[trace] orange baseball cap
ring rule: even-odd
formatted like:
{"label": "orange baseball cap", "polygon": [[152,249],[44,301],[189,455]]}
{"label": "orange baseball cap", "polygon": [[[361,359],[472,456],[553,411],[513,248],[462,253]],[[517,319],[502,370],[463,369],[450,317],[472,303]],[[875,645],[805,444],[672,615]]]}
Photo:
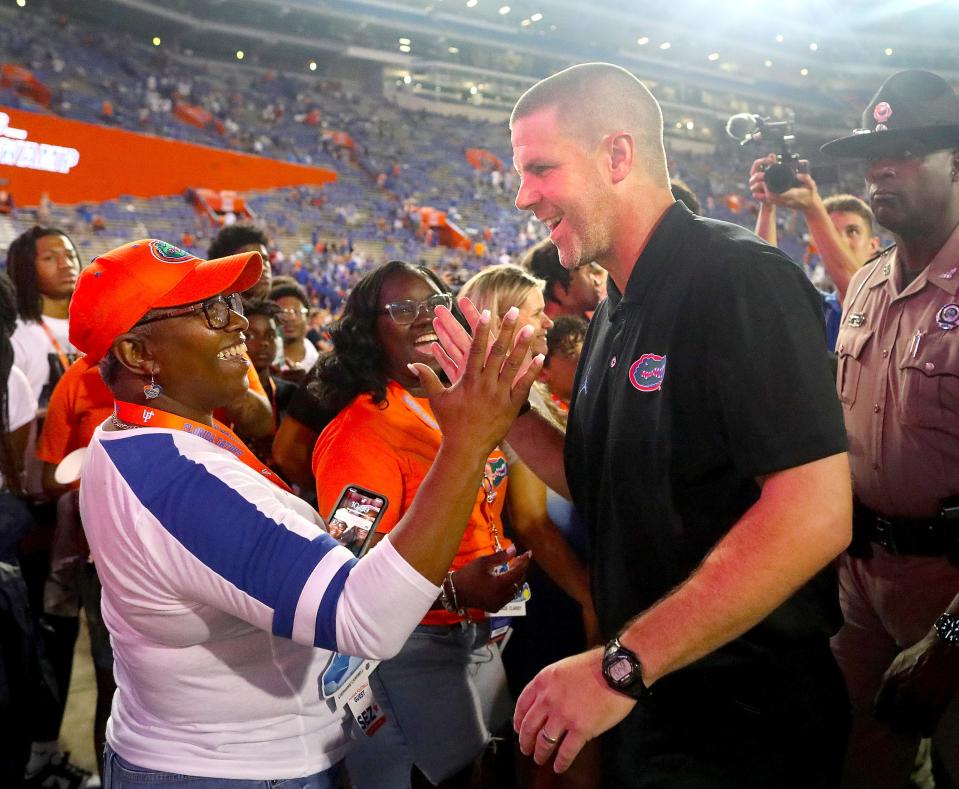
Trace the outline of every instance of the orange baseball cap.
{"label": "orange baseball cap", "polygon": [[242,292],[256,283],[263,271],[259,252],[248,252],[211,260],[203,260],[171,244],[156,239],[145,239],[128,243],[96,258],[80,274],[69,308],[69,339],[74,346],[85,354],[87,363],[94,364],[107,353],[116,337],[130,330],[150,309],[185,305],[201,301],[225,292]]}

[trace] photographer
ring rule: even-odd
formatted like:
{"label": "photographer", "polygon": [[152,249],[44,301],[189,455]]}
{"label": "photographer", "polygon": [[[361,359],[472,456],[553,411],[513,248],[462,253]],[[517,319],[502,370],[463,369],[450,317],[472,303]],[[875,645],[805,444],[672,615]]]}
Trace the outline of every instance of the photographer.
{"label": "photographer", "polygon": [[849,282],[853,274],[878,251],[879,239],[875,232],[872,212],[862,200],[851,195],[837,195],[823,200],[811,175],[799,171],[794,177],[801,184],[778,194],[766,185],[765,170],[778,159],[774,153],[755,160],[750,171],[749,187],[753,196],[760,204],[755,233],[772,245],[777,245],[776,209],[779,205],[802,213],[822,260],[827,273],[836,286],[839,302],[843,300]]}

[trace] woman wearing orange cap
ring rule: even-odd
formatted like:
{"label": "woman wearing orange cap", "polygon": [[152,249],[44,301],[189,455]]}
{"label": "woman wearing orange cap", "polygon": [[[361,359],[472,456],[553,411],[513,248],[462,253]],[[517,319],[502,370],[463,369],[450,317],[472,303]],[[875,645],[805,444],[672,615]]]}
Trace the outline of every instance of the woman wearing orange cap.
{"label": "woman wearing orange cap", "polygon": [[[506,325],[489,354],[475,353],[461,384],[445,389],[428,366],[415,365],[443,433],[441,447],[415,501],[386,540],[359,561],[324,531],[321,518],[301,501],[227,429],[213,420],[212,412],[246,387],[242,307],[236,294],[256,282],[262,266],[255,252],[205,262],[160,241],[130,243],[99,258],[81,275],[71,306],[71,340],[95,362],[117,401],[115,414],[93,436],[81,485],[81,511],[103,584],[102,614],[111,632],[118,689],[107,734],[105,785],[123,788],[161,780],[175,786],[265,787],[278,780],[297,779],[296,786],[332,787],[335,768],[347,749],[343,713],[331,711],[316,685],[333,652],[384,659],[396,653],[440,592],[440,585],[460,542],[487,457],[516,414],[540,365],[534,364],[515,387],[512,383],[529,345],[521,339],[511,352],[514,326]],[[477,348],[485,348],[490,334],[488,321],[476,333]]]}

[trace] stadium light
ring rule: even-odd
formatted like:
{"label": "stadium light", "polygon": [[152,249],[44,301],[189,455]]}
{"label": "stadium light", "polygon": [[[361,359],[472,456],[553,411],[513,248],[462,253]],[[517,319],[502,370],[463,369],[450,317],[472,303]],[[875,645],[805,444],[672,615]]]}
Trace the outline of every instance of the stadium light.
{"label": "stadium light", "polygon": [[538,12],[533,14],[532,14],[530,18],[532,22],[537,22],[543,19],[543,14]]}
{"label": "stadium light", "polygon": [[641,46],[645,45],[649,42],[649,38],[645,36],[644,36],[637,39],[637,44]]}
{"label": "stadium light", "polygon": [[236,53],[236,59],[241,60],[245,57],[245,54],[243,50],[237,50]]}
{"label": "stadium light", "polygon": [[450,46],[449,48],[448,46],[448,53],[451,54],[456,54],[460,53],[458,48],[454,46]]}
{"label": "stadium light", "polygon": [[317,64],[316,62],[311,60],[309,63],[309,67],[308,65],[310,71],[316,71],[317,69]]}
{"label": "stadium light", "polygon": [[499,9],[498,13],[501,15],[505,15],[509,14],[511,10],[510,6],[506,5],[502,5]]}
{"label": "stadium light", "polygon": [[777,43],[783,43],[784,39],[784,35],[780,33],[776,35],[775,39]]}
{"label": "stadium light", "polygon": [[768,59],[767,58],[764,62],[764,66],[767,68],[771,68],[773,65],[773,61]]}
{"label": "stadium light", "polygon": [[671,48],[671,43],[669,42],[664,42],[660,44],[659,48],[664,51],[667,50]]}
{"label": "stadium light", "polygon": [[412,79],[411,75],[408,74],[403,77],[403,82],[408,85],[412,83]]}
{"label": "stadium light", "polygon": [[891,56],[893,53],[893,49],[891,48],[886,48],[883,53],[887,56]]}
{"label": "stadium light", "polygon": [[400,38],[398,39],[398,43],[402,45],[410,45],[412,41],[408,38],[403,37],[405,38]]}
{"label": "stadium light", "polygon": [[399,45],[399,50],[404,53],[410,53],[412,48],[408,45]]}
{"label": "stadium light", "polygon": [[708,55],[708,60],[711,61],[716,61],[720,58],[720,54],[717,52],[713,52]]}
{"label": "stadium light", "polygon": [[468,8],[472,8],[476,6],[478,2],[478,0],[467,0],[466,5]]}
{"label": "stadium light", "polygon": [[818,49],[818,44],[815,42],[811,42],[809,45],[809,49],[812,51],[817,51]]}
{"label": "stadium light", "polygon": [[800,71],[801,76],[806,77],[804,76],[808,76],[809,72],[810,71],[806,68],[802,68]]}
{"label": "stadium light", "polygon": [[23,8],[27,5],[26,0],[16,0],[16,3],[18,7]]}
{"label": "stadium light", "polygon": [[158,36],[154,36],[152,39],[152,43],[155,47],[159,47],[161,44],[161,38]]}

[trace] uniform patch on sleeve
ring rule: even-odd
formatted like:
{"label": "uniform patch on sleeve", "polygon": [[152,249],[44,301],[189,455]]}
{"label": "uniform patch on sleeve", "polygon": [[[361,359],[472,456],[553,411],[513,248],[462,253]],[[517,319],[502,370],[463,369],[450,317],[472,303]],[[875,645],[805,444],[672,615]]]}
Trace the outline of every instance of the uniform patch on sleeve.
{"label": "uniform patch on sleeve", "polygon": [[652,392],[660,389],[664,381],[666,369],[666,357],[651,353],[644,354],[632,364],[629,369],[629,380],[636,389],[643,392]]}

